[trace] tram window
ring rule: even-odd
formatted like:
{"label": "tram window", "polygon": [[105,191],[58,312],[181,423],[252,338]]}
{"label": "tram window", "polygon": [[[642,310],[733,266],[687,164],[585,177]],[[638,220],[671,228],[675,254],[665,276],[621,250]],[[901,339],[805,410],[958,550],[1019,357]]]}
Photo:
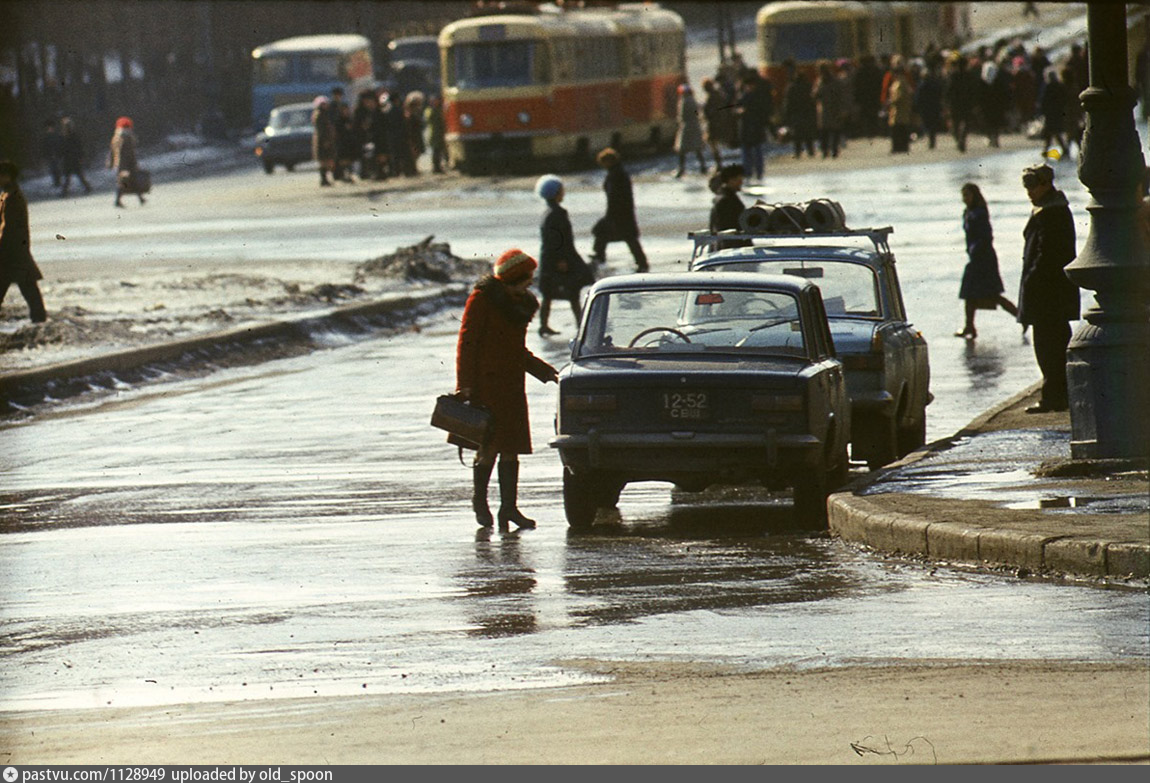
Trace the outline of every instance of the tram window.
{"label": "tram window", "polygon": [[839,37],[836,26],[821,22],[792,24],[775,29],[772,41],[770,61],[778,63],[791,58],[798,62],[808,62],[820,59],[832,59],[840,55]]}
{"label": "tram window", "polygon": [[648,73],[651,67],[651,43],[648,37],[637,35],[629,38],[630,62],[630,75],[640,75]]}
{"label": "tram window", "polygon": [[463,88],[518,86],[532,84],[534,41],[504,41],[493,43],[460,44],[454,47],[454,85]]}
{"label": "tram window", "polygon": [[573,39],[555,39],[552,43],[552,50],[554,54],[554,76],[557,81],[564,82],[569,81],[573,78],[572,68],[575,57],[575,47]]}
{"label": "tram window", "polygon": [[619,39],[609,38],[590,38],[577,41],[575,45],[575,78],[582,80],[587,79],[598,79],[622,76],[622,66],[621,47]]}

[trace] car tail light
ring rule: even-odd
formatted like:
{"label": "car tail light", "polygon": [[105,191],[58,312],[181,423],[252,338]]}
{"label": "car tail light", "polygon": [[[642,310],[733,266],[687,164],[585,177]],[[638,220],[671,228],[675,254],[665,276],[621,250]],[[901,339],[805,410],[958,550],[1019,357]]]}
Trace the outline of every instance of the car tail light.
{"label": "car tail light", "polygon": [[884,358],[880,351],[879,353],[852,354],[846,354],[839,357],[844,367],[849,370],[882,370]]}
{"label": "car tail light", "polygon": [[803,399],[802,395],[780,394],[756,394],[752,397],[751,406],[754,412],[803,412]]}
{"label": "car tail light", "polygon": [[617,407],[617,397],[612,394],[587,394],[579,395],[566,395],[563,400],[564,411],[614,411]]}

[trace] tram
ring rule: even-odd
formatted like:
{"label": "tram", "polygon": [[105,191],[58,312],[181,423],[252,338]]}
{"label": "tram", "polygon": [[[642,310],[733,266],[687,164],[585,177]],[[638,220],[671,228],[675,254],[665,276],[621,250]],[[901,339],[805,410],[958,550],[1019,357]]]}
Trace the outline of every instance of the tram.
{"label": "tram", "polygon": [[764,75],[780,90],[785,83],[783,63],[790,58],[801,69],[812,71],[819,60],[857,59],[865,55],[899,54],[908,57],[918,54],[929,44],[947,47],[955,45],[969,29],[968,3],[857,2],[828,0],[823,2],[790,0],[764,5],[755,16],[760,65]]}
{"label": "tram", "polygon": [[451,163],[466,173],[541,167],[544,161],[579,166],[588,164],[601,147],[665,149],[673,141],[676,125],[677,87],[686,80],[684,23],[680,15],[652,4],[621,4],[614,7],[556,10],[471,17],[448,24],[440,33],[446,137]]}

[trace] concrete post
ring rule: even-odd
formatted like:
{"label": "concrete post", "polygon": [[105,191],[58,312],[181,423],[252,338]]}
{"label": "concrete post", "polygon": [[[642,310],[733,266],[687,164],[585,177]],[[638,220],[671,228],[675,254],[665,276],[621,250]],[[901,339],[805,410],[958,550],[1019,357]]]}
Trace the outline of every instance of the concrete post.
{"label": "concrete post", "polygon": [[1071,455],[1074,459],[1128,459],[1146,457],[1150,449],[1150,249],[1138,223],[1139,187],[1146,166],[1134,120],[1135,91],[1129,86],[1125,3],[1092,2],[1088,4],[1089,86],[1081,95],[1087,121],[1078,167],[1079,177],[1092,196],[1087,208],[1091,221],[1090,231],[1077,259],[1065,269],[1067,276],[1078,285],[1095,291],[1095,305],[1088,309],[1069,346],[1067,367],[1072,432]]}

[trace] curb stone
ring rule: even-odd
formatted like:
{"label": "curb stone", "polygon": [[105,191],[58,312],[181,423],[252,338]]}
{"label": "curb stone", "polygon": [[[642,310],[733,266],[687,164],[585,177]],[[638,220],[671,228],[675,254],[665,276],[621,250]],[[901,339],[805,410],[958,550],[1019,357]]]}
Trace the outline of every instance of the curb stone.
{"label": "curb stone", "polygon": [[[1006,566],[1035,573],[1068,573],[1084,576],[1145,579],[1150,577],[1150,546],[1139,542],[1099,540],[1095,538],[1004,529],[940,518],[918,518],[890,508],[897,503],[897,494],[869,496],[857,494],[882,476],[949,448],[962,438],[980,433],[996,416],[1020,403],[1039,389],[1042,382],[1037,382],[983,413],[953,435],[935,441],[889,465],[860,477],[828,498],[828,527],[833,536],[892,554],[927,557],[931,560],[966,563],[988,567]],[[957,503],[953,516],[961,516],[961,503]]]}

